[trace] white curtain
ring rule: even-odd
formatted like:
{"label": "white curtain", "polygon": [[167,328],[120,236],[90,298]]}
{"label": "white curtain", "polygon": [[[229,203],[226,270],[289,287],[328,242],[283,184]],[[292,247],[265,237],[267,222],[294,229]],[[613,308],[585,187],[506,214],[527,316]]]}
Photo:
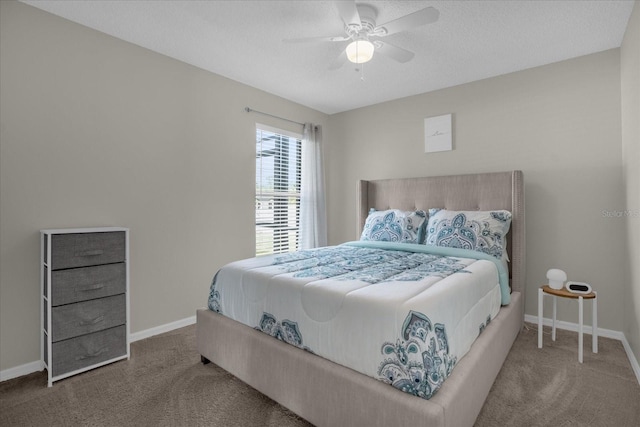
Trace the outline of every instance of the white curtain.
{"label": "white curtain", "polygon": [[300,249],[308,249],[327,245],[326,211],[325,204],[325,192],[322,153],[321,135],[320,128],[310,123],[306,123],[303,130],[302,153],[302,171],[300,205]]}

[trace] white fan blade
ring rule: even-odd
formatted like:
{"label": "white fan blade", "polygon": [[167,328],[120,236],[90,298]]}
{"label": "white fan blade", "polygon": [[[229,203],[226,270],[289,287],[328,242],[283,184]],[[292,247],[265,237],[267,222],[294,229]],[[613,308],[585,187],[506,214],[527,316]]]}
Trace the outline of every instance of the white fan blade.
{"label": "white fan blade", "polygon": [[347,62],[347,58],[346,53],[344,49],[343,48],[341,54],[332,61],[328,68],[330,70],[336,70],[340,68]]}
{"label": "white fan blade", "polygon": [[379,36],[384,36],[411,29],[420,26],[435,22],[439,19],[439,11],[432,7],[428,7],[423,9],[376,27],[373,31]]}
{"label": "white fan blade", "polygon": [[412,52],[407,50],[393,45],[386,42],[377,41],[376,44],[381,45],[378,47],[376,47],[375,52],[378,52],[384,55],[401,63],[405,63],[411,60],[416,55]]}
{"label": "white fan blade", "polygon": [[336,6],[342,20],[348,26],[353,25],[362,26],[361,21],[356,5],[355,0],[349,0],[345,1],[337,1]]}
{"label": "white fan blade", "polygon": [[351,39],[346,35],[344,36],[314,37],[297,38],[287,39],[281,40],[285,43],[293,43],[291,44],[297,43],[320,42],[337,42],[349,40]]}

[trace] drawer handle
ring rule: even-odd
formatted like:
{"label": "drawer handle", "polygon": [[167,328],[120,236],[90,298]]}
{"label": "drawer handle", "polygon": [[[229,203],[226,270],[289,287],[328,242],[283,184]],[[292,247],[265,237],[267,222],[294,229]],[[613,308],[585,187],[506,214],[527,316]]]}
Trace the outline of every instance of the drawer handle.
{"label": "drawer handle", "polygon": [[81,257],[98,256],[103,254],[105,252],[102,250],[96,249],[98,250],[90,250],[78,253],[76,253],[75,257]]}
{"label": "drawer handle", "polygon": [[109,347],[104,347],[94,352],[88,352],[87,354],[80,356],[76,357],[76,360],[82,360],[99,356],[104,353],[109,351]]}
{"label": "drawer handle", "polygon": [[87,287],[86,287],[83,289],[79,289],[79,291],[84,292],[93,291],[101,289],[105,286],[104,283],[100,283]]}
{"label": "drawer handle", "polygon": [[104,315],[101,315],[93,319],[89,320],[80,321],[79,324],[81,326],[95,325],[96,324],[104,321],[105,319]]}

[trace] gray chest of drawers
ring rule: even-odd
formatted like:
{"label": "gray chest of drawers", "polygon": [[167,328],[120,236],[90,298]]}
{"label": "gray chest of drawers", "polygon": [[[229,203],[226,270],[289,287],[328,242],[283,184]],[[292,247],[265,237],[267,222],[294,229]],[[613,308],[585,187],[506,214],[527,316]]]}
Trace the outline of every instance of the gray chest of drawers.
{"label": "gray chest of drawers", "polygon": [[119,360],[129,358],[129,232],[127,228],[113,227],[101,228],[61,229],[41,230],[41,249],[42,347],[41,356],[48,373],[48,386],[61,379]]}

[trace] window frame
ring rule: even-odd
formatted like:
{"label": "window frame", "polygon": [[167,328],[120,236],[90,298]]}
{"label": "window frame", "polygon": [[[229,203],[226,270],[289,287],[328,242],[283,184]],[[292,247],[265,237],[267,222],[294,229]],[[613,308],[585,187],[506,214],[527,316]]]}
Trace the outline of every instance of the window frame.
{"label": "window frame", "polygon": [[[255,154],[256,162],[254,173],[256,187],[254,195],[255,205],[255,255],[260,256],[272,254],[294,252],[300,248],[300,188],[302,177],[302,134],[262,124],[256,122],[255,129],[255,137],[256,149]],[[274,188],[270,191],[263,185],[258,184],[266,178],[260,178],[259,174],[269,168],[257,163],[271,156],[281,158],[274,161],[273,169],[281,170],[284,175],[273,181]],[[264,155],[264,150],[258,146],[269,138],[260,137],[262,132],[280,137],[280,141],[276,141],[272,156]],[[292,169],[295,173],[293,187],[298,190],[293,192],[290,178]],[[267,209],[261,208],[266,201]],[[292,138],[295,146],[291,148]],[[273,217],[269,223],[269,215]],[[267,212],[272,208],[273,213]],[[286,152],[287,156],[281,156]]]}

